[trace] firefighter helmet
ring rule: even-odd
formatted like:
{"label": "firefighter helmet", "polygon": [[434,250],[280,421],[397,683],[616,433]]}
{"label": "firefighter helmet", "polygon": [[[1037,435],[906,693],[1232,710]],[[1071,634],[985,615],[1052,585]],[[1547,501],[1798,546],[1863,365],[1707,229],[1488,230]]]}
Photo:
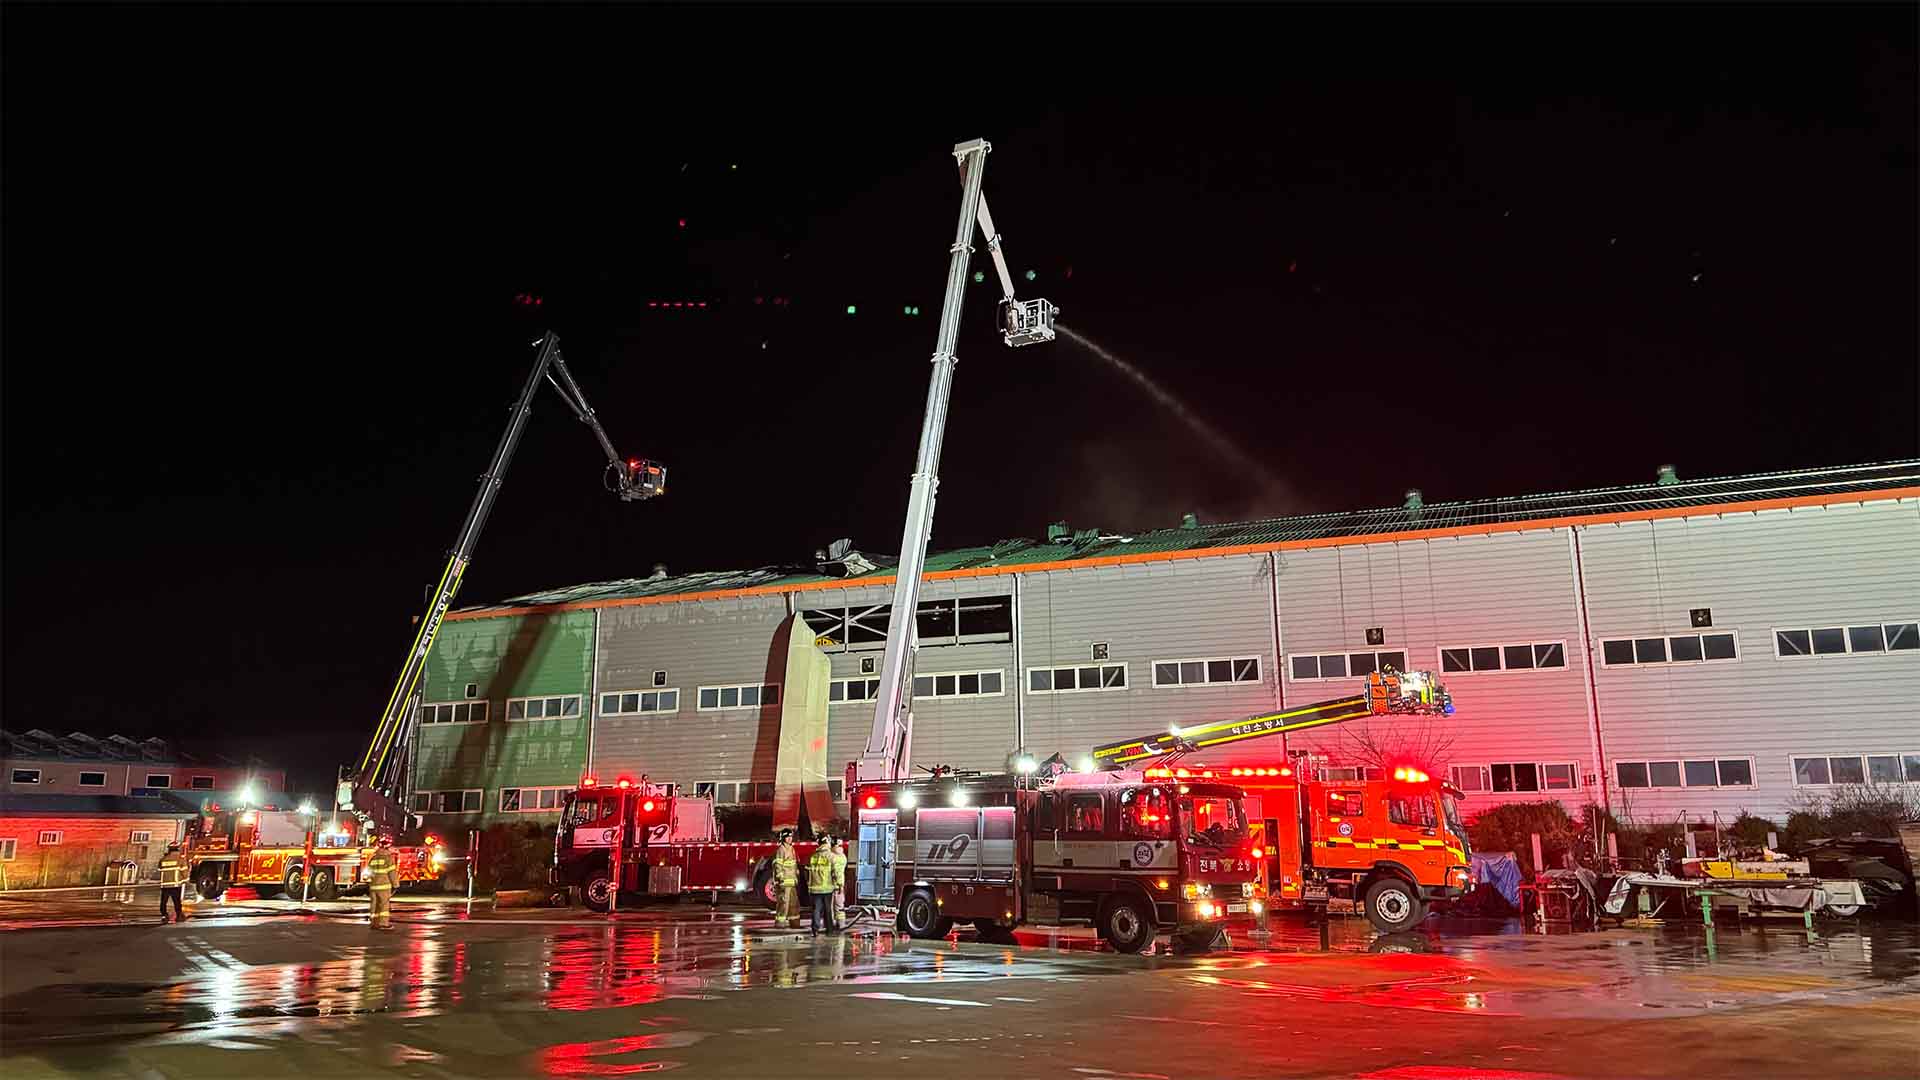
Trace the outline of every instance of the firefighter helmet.
{"label": "firefighter helmet", "polygon": [[393,836],[389,833],[383,832],[378,835],[377,844],[383,847],[393,845]]}

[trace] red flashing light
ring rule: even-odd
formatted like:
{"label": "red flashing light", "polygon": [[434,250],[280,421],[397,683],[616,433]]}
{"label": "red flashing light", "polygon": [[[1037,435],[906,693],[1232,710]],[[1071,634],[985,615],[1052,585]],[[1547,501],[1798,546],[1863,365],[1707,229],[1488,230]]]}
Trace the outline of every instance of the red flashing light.
{"label": "red flashing light", "polygon": [[655,809],[655,804],[653,800],[649,799],[642,802],[641,807],[643,812],[651,813]]}
{"label": "red flashing light", "polygon": [[620,778],[617,783],[617,786],[621,789],[629,789],[632,785],[632,781],[626,778]]}
{"label": "red flashing light", "polygon": [[1179,778],[1189,778],[1192,774],[1185,768],[1178,768],[1173,774]]}
{"label": "red flashing light", "polygon": [[869,809],[877,808],[878,802],[877,796],[869,794],[864,801],[865,807]]}
{"label": "red flashing light", "polygon": [[1254,859],[1259,859],[1264,857],[1264,850],[1259,847],[1253,847],[1250,852],[1250,857]]}
{"label": "red flashing light", "polygon": [[597,782],[596,778],[590,776],[582,778],[581,787],[586,788],[591,788],[596,786]]}
{"label": "red flashing light", "polygon": [[1393,773],[1393,778],[1397,781],[1403,781],[1408,779],[1407,770],[1403,768],[1396,768]]}

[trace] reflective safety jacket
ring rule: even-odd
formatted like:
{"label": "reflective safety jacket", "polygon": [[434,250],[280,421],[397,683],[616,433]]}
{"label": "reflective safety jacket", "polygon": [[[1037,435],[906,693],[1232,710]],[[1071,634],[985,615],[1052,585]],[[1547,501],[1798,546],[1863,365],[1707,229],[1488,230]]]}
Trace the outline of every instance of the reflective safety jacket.
{"label": "reflective safety jacket", "polygon": [[176,854],[169,854],[162,857],[158,865],[159,882],[164,887],[180,886],[185,883],[187,875],[186,859]]}
{"label": "reflective safety jacket", "polygon": [[798,862],[791,848],[782,848],[776,855],[773,864],[773,872],[775,883],[781,886],[790,886],[798,884]]}
{"label": "reflective safety jacket", "polygon": [[368,876],[369,888],[375,890],[394,890],[397,880],[398,862],[391,853],[376,850],[366,865]]}
{"label": "reflective safety jacket", "polygon": [[832,881],[834,890],[839,891],[844,888],[845,872],[848,860],[844,852],[835,851],[830,854],[832,865]]}
{"label": "reflective safety jacket", "polygon": [[835,872],[830,850],[823,846],[816,849],[808,862],[808,892],[813,893],[829,893],[833,891]]}

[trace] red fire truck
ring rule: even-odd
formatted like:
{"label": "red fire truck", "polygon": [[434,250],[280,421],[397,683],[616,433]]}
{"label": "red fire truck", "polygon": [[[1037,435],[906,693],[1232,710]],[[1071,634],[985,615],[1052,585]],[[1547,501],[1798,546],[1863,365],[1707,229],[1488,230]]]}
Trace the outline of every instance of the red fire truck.
{"label": "red fire truck", "polygon": [[1337,780],[1309,774],[1304,761],[1268,766],[1210,767],[1172,762],[1203,748],[1378,715],[1449,715],[1454,710],[1449,694],[1430,673],[1385,670],[1371,674],[1363,693],[1237,721],[1213,723],[1095,748],[1095,760],[1114,768],[1157,759],[1143,774],[1150,779],[1224,782],[1245,787],[1262,857],[1266,900],[1280,907],[1344,910],[1362,908],[1374,926],[1389,933],[1407,929],[1424,919],[1430,903],[1462,897],[1468,887],[1470,850],[1456,801],[1464,794],[1413,765],[1398,766],[1381,779]]}
{"label": "red fire truck", "polygon": [[[771,906],[776,900],[770,867],[778,844],[772,841],[723,842],[710,798],[681,795],[674,785],[654,785],[643,776],[639,781],[623,778],[604,786],[594,777],[584,778],[578,788],[566,796],[556,840],[552,883],[579,890],[587,907],[606,912],[624,895],[678,897],[687,893],[755,895]],[[797,856],[803,863],[817,846],[810,840],[795,845]]]}
{"label": "red fire truck", "polygon": [[[342,817],[332,824],[318,822],[314,815],[271,807],[224,807],[209,801],[190,827],[185,851],[189,864],[189,875],[200,897],[218,899],[230,885],[253,886],[263,897],[282,892],[296,899],[307,893],[314,899],[329,900],[366,884],[364,867],[372,853],[370,841],[355,818]],[[438,880],[448,859],[438,837],[428,835],[424,844],[394,847],[401,883]],[[302,881],[311,866],[312,881]]]}
{"label": "red fire truck", "polygon": [[916,938],[942,938],[958,920],[970,920],[983,935],[1002,935],[1021,924],[1091,923],[1118,952],[1139,952],[1162,930],[1203,943],[1217,934],[1219,918],[1249,909],[1258,871],[1240,788],[1206,780],[1141,779],[1137,774],[978,774],[939,769],[930,777],[862,784],[852,789],[852,807],[862,840],[848,885],[858,898],[883,900],[897,907],[897,926]]}

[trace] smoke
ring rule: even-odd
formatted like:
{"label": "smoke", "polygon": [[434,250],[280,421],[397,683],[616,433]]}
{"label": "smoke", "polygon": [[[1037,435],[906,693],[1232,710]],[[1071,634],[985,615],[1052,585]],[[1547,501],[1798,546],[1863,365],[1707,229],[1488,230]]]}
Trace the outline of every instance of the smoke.
{"label": "smoke", "polygon": [[1136,475],[1115,475],[1110,468],[1095,471],[1100,478],[1094,494],[1104,517],[1111,510],[1114,525],[1134,524],[1160,526],[1170,504],[1197,513],[1205,522],[1240,521],[1282,516],[1292,511],[1295,504],[1288,486],[1260,461],[1140,369],[1066,325],[1056,324],[1056,330],[1120,373],[1193,434],[1224,463],[1233,466],[1237,475],[1250,479],[1253,485],[1236,498],[1221,500],[1216,486],[1210,496],[1192,485],[1160,486],[1149,492],[1143,490]]}

